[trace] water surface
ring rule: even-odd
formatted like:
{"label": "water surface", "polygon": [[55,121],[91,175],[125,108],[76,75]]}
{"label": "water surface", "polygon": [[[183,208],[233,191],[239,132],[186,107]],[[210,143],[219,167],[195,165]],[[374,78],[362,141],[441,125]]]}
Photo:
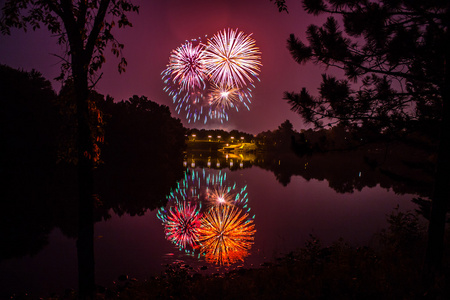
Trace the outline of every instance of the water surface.
{"label": "water surface", "polygon": [[[349,164],[343,156],[316,159],[312,157],[299,162],[255,156],[232,156],[190,153],[185,158],[183,165],[187,174],[196,173],[200,176],[226,176],[225,185],[245,189],[248,213],[254,225],[253,243],[245,257],[230,265],[221,266],[206,259],[197,252],[191,255],[167,239],[163,223],[157,216],[158,210],[144,209],[145,213],[129,213],[119,205],[109,209],[95,226],[95,267],[97,284],[110,287],[121,273],[140,279],[160,274],[169,263],[184,262],[201,272],[216,272],[242,267],[256,267],[281,255],[302,247],[311,234],[319,238],[326,245],[342,237],[352,245],[366,245],[374,242],[374,234],[386,227],[386,216],[398,206],[403,211],[417,209],[417,205],[410,201],[422,191],[401,182],[393,181],[353,158]],[[28,292],[39,295],[46,295],[50,292],[62,293],[66,288],[77,288],[76,236],[56,226],[45,233],[45,243],[39,250],[14,257],[2,258],[0,265],[1,298],[16,293]],[[153,182],[148,181],[148,194],[152,193]]]}

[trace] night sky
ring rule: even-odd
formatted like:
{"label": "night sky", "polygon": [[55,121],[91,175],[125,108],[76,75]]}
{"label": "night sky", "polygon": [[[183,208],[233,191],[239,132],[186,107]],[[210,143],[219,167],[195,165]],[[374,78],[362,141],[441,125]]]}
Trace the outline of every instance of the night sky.
{"label": "night sky", "polygon": [[[299,91],[303,86],[315,94],[320,83],[321,74],[325,72],[324,67],[311,64],[299,65],[292,59],[286,47],[286,41],[292,32],[305,41],[305,31],[309,24],[321,25],[324,18],[308,15],[303,11],[300,0],[286,1],[290,14],[278,12],[278,8],[268,0],[165,0],[163,1],[135,1],[140,7],[140,14],[129,14],[134,27],[116,31],[116,37],[120,42],[125,44],[124,55],[129,63],[125,73],[119,74],[117,70],[118,59],[109,54],[109,49],[106,63],[101,70],[104,74],[96,87],[97,91],[105,95],[109,94],[117,101],[127,99],[133,95],[143,95],[160,104],[168,105],[172,111],[172,115],[181,119],[186,126],[202,128],[201,123],[188,124],[182,115],[176,115],[170,96],[163,91],[164,84],[160,75],[167,65],[170,52],[186,41],[194,38],[214,35],[217,31],[227,28],[238,29],[252,35],[262,54],[262,66],[259,78],[261,82],[256,82],[250,111],[243,109],[236,113],[232,113],[228,122],[223,125],[211,124],[203,128],[221,128],[227,130],[236,129],[255,134],[262,131],[275,129],[287,119],[291,121],[297,131],[305,127],[298,115],[290,111],[290,107],[283,98],[284,91]],[[51,79],[59,75],[60,59],[51,54],[63,55],[63,50],[46,29],[41,29],[36,32],[13,30],[11,36],[0,36],[0,63],[28,71],[34,68],[42,73],[46,78]],[[59,82],[51,81],[58,92],[61,86]],[[5,1],[0,1],[2,7]]]}

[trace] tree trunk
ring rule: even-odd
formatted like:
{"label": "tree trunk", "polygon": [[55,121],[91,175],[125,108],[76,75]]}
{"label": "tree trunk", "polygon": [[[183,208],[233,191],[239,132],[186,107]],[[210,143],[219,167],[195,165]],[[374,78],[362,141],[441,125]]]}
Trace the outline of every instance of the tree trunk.
{"label": "tree trunk", "polygon": [[450,33],[446,32],[446,52],[445,65],[444,82],[442,88],[442,93],[443,111],[438,153],[436,164],[435,181],[434,189],[432,197],[432,203],[430,221],[428,231],[428,242],[425,262],[427,275],[431,281],[434,281],[434,277],[440,274],[442,269],[442,261],[444,250],[444,241],[447,211],[449,207],[450,199],[450,107],[450,74],[449,70],[450,56]]}
{"label": "tree trunk", "polygon": [[444,237],[446,221],[446,215],[449,205],[448,206],[450,195],[449,183],[450,165],[449,157],[450,149],[450,137],[449,110],[450,104],[448,101],[444,101],[444,115],[448,115],[443,120],[443,126],[445,126],[442,131],[439,145],[436,170],[434,191],[432,197],[432,203],[431,214],[428,232],[428,241],[426,257],[426,263],[431,268],[431,272],[439,271],[441,267],[444,247]]}
{"label": "tree trunk", "polygon": [[93,152],[93,145],[91,135],[91,130],[89,124],[89,113],[88,98],[89,94],[87,74],[83,64],[75,58],[72,63],[77,111],[78,134],[77,138],[78,154],[78,183],[79,201],[78,234],[77,246],[78,264],[79,292],[80,299],[92,299],[94,295],[95,287],[94,256],[94,246],[93,242],[94,234],[93,205],[94,207],[93,190],[93,161],[91,156]]}

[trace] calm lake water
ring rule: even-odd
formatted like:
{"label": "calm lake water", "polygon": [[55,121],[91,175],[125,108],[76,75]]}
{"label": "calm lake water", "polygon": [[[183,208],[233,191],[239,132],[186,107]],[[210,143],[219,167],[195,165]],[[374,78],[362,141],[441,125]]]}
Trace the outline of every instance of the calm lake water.
{"label": "calm lake water", "polygon": [[[167,215],[174,206],[173,197],[169,201],[165,211],[153,210],[147,210],[143,216],[117,215],[111,208],[109,220],[95,223],[95,264],[97,285],[109,286],[123,273],[140,280],[160,274],[167,265],[181,260],[202,272],[218,272],[239,267],[257,267],[265,262],[303,246],[311,233],[326,245],[341,237],[353,245],[366,245],[373,242],[374,234],[386,227],[386,216],[398,206],[401,211],[418,209],[411,200],[420,192],[402,183],[391,182],[385,175],[379,174],[357,159],[352,154],[318,158],[310,157],[294,163],[290,160],[261,158],[256,156],[231,156],[191,153],[186,155],[183,163],[186,170],[185,181],[181,180],[178,189],[173,192],[179,198],[208,193],[213,196],[214,191],[227,193],[235,199],[237,194],[246,201],[237,205],[246,221],[253,225],[249,247],[242,256],[237,255],[231,265],[220,267],[214,258],[189,254],[167,238],[161,215]],[[15,293],[26,292],[44,296],[51,292],[61,293],[67,288],[77,288],[76,239],[65,236],[59,228],[55,226],[48,235],[46,244],[36,254],[0,260],[0,299]],[[200,211],[206,212],[209,206],[205,201]],[[296,170],[283,173],[284,169]]]}

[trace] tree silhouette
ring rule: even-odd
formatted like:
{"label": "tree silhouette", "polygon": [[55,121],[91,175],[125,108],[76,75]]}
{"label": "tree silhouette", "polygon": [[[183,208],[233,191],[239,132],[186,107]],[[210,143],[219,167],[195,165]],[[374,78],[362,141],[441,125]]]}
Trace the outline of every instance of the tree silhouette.
{"label": "tree silhouette", "polygon": [[42,247],[48,243],[48,233],[52,230],[51,210],[44,211],[39,208],[43,206],[39,199],[49,199],[56,165],[57,133],[60,123],[55,105],[56,95],[52,88],[51,83],[35,70],[28,72],[16,70],[0,64],[0,139],[2,143],[0,150],[0,177],[2,181],[2,188],[0,220],[0,234],[2,243],[9,246],[0,248],[0,261],[12,257],[19,257],[26,254],[36,254]]}
{"label": "tree silhouette", "polygon": [[[2,242],[9,247],[0,247],[0,261],[38,254],[48,243],[48,237],[53,228],[59,228],[66,237],[74,238],[78,237],[77,222],[78,212],[76,194],[76,166],[66,159],[61,161],[61,150],[57,148],[61,142],[61,135],[72,140],[74,133],[67,133],[67,127],[74,127],[75,108],[60,105],[60,100],[52,88],[51,83],[35,70],[27,72],[0,65],[0,139],[5,143],[0,149],[0,177],[3,183],[0,217],[0,234]],[[180,120],[172,117],[167,106],[157,104],[144,97],[134,96],[127,101],[115,102],[109,95],[106,101],[103,95],[91,90],[90,99],[101,110],[105,120],[102,126],[106,136],[106,142],[102,146],[102,163],[97,165],[95,175],[97,201],[94,210],[94,223],[109,218],[111,211],[120,216],[124,214],[140,215],[165,205],[166,196],[184,176],[183,157],[185,131]],[[64,100],[75,102],[66,89],[71,85],[65,85],[59,96],[64,93]],[[72,147],[74,142],[63,140],[64,147]]]}
{"label": "tree silhouette", "polygon": [[[378,132],[395,131],[407,128],[413,121],[426,122],[435,122],[440,125],[441,130],[435,176],[435,186],[432,198],[432,214],[429,227],[429,238],[426,259],[427,266],[432,273],[440,268],[442,259],[445,224],[445,217],[450,199],[450,192],[448,188],[450,165],[449,157],[450,149],[450,74],[448,67],[450,59],[450,35],[449,31],[450,13],[450,2],[443,0],[422,1],[390,0],[370,1],[336,0],[303,0],[303,7],[309,14],[331,14],[322,27],[310,25],[307,30],[307,43],[302,42],[292,34],[288,40],[288,48],[295,61],[300,64],[311,62],[337,68],[343,71],[346,79],[339,79],[324,73],[317,97],[312,95],[304,88],[299,92],[286,92],[285,97],[292,109],[317,127],[326,127],[337,123],[359,127],[374,127]],[[279,5],[285,4],[283,0],[275,2]]]}
{"label": "tree silhouette", "polygon": [[[117,24],[119,28],[131,25],[127,17],[128,12],[138,12],[138,6],[133,5],[130,0],[81,0],[77,1],[65,0],[25,0],[19,1],[7,0],[3,6],[0,27],[2,34],[10,34],[10,28],[14,27],[26,30],[29,26],[34,30],[43,25],[53,34],[58,37],[58,44],[65,45],[67,50],[63,58],[60,80],[68,73],[73,81],[76,102],[78,175],[79,211],[79,235],[77,244],[78,250],[79,272],[79,290],[81,298],[92,297],[95,288],[94,273],[93,232],[93,170],[94,145],[89,124],[89,103],[88,99],[90,87],[89,82],[95,83],[95,75],[105,61],[104,52],[109,44],[113,54],[119,57],[124,46],[117,41],[112,33],[113,29]],[[122,56],[119,66],[119,72],[125,71],[126,61]]]}

